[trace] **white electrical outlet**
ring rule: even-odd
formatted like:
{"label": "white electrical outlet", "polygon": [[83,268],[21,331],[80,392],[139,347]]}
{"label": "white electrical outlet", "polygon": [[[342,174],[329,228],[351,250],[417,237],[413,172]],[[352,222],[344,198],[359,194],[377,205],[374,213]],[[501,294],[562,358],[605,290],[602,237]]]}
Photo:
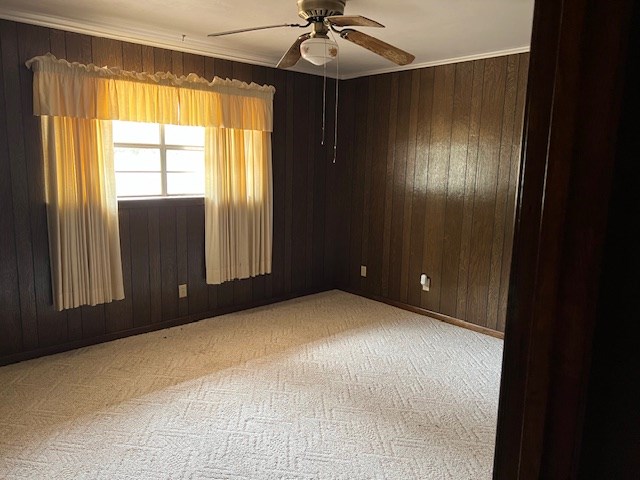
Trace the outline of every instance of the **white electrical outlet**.
{"label": "white electrical outlet", "polygon": [[366,277],[367,275],[367,267],[365,265],[361,265],[361,272],[360,270],[361,277]]}
{"label": "white electrical outlet", "polygon": [[185,284],[181,284],[178,286],[179,294],[179,298],[183,298],[187,297],[187,285]]}
{"label": "white electrical outlet", "polygon": [[422,290],[424,291],[428,291],[430,290],[430,286],[431,280],[426,274],[422,274],[420,278],[420,283],[422,286]]}

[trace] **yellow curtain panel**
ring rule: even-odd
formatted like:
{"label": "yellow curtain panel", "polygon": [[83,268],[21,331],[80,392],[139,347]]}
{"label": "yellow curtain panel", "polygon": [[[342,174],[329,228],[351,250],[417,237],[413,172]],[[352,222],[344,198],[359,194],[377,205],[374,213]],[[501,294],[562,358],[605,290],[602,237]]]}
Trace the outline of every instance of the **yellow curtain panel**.
{"label": "yellow curtain panel", "polygon": [[45,168],[46,195],[51,269],[54,304],[59,310],[77,307],[81,305],[94,305],[124,298],[117,208],[113,162],[113,146],[111,138],[111,122],[67,117],[41,116],[41,122]]}
{"label": "yellow curtain panel", "polygon": [[216,283],[268,273],[271,269],[272,217],[271,135],[273,124],[273,96],[276,88],[214,77],[211,82],[194,74],[179,77],[168,73],[149,74],[68,62],[48,54],[30,59],[26,65],[33,70],[34,114],[42,117],[43,154],[45,166],[49,238],[54,304],[59,310],[107,302],[124,298],[110,120],[121,120],[206,127],[205,166],[206,185],[205,202],[205,250],[207,283]]}
{"label": "yellow curtain panel", "polygon": [[271,140],[269,132],[211,127],[205,129],[205,243],[206,273],[207,283],[218,284],[228,280],[245,278],[271,273],[272,253],[272,189]]}

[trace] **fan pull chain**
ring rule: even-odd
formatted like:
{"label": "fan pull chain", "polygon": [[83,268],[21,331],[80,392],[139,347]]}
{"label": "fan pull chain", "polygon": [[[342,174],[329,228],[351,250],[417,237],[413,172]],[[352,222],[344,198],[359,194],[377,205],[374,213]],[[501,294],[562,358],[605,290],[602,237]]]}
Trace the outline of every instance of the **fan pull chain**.
{"label": "fan pull chain", "polygon": [[[336,65],[335,104],[334,134],[334,141],[333,150],[334,148],[333,164],[336,164],[337,155],[338,131],[338,114],[339,92],[340,63],[340,55],[338,54],[336,58]],[[332,36],[335,42],[335,37],[332,31]]]}
{"label": "fan pull chain", "polygon": [[337,154],[338,132],[338,111],[339,89],[339,61],[338,59],[337,69],[337,73],[335,93],[335,104],[334,137],[334,154],[333,163],[336,163]]}
{"label": "fan pull chain", "polygon": [[322,120],[322,132],[321,145],[324,146],[325,142],[325,136],[326,114],[326,82],[327,78],[326,69],[326,62],[323,66],[323,97]]}

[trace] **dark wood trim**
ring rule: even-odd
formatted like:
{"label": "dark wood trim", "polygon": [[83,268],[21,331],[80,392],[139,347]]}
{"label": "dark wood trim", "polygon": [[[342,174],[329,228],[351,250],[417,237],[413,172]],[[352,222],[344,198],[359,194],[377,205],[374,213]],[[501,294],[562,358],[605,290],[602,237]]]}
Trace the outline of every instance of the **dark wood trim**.
{"label": "dark wood trim", "polygon": [[636,232],[640,231],[640,191],[637,184],[640,178],[638,116],[640,109],[640,58],[637,54],[640,50],[640,3],[636,2],[635,20],[629,52],[634,52],[627,62],[627,75],[621,125],[618,139],[616,166],[611,197],[602,272],[599,282],[599,306],[595,330],[581,447],[579,478],[637,480],[640,476],[640,358],[638,347],[640,335],[637,298],[640,287],[640,254]]}
{"label": "dark wood trim", "polygon": [[340,290],[359,296],[383,303],[408,311],[432,318],[443,322],[500,339],[504,339],[504,333],[484,327],[433,311],[377,295],[365,293],[347,288],[341,288]]}
{"label": "dark wood trim", "polygon": [[[616,141],[623,97],[624,67],[637,51],[627,50],[633,5],[631,0],[616,2],[592,2],[588,0],[536,0],[525,119],[525,131],[508,302],[494,469],[495,480],[578,479],[586,398],[592,365],[590,361],[602,290],[608,285],[600,276],[609,210],[613,173],[616,168]],[[605,475],[591,478],[638,478],[613,476],[608,467]],[[621,274],[612,282],[627,282]],[[617,395],[627,399],[629,392],[619,391]],[[619,297],[621,305],[633,299]],[[606,312],[613,316],[614,307]],[[637,14],[633,24],[638,28]]]}
{"label": "dark wood trim", "polygon": [[[232,313],[251,309],[323,292],[329,290],[325,288],[316,288],[300,292],[288,294],[275,298],[252,301],[244,305],[233,305],[219,308],[212,311],[184,316],[148,325],[133,328],[74,341],[0,357],[0,367],[7,365],[45,356],[52,355],[76,349],[89,346],[112,341],[119,339],[174,327],[191,323]],[[113,302],[106,305],[112,305],[119,302]]]}

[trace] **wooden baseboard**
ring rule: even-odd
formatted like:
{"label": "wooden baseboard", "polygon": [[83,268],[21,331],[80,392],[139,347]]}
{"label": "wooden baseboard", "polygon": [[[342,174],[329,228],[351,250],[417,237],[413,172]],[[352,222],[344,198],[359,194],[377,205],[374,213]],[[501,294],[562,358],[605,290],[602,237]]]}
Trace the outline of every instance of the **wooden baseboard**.
{"label": "wooden baseboard", "polygon": [[[76,349],[141,334],[195,322],[200,320],[280,302],[330,290],[332,288],[320,288],[291,294],[274,298],[257,301],[242,305],[225,307],[210,311],[181,317],[157,323],[102,335],[95,337],[68,342],[63,344],[40,348],[34,350],[12,354],[0,358],[0,366],[6,365]],[[477,325],[439,313],[375,295],[368,294],[347,288],[337,288],[343,291],[377,301],[438,320],[500,339],[504,339],[504,333]]]}
{"label": "wooden baseboard", "polygon": [[90,338],[78,340],[66,343],[8,355],[0,358],[0,366],[7,365],[54,354],[128,337],[182,325],[235,312],[254,308],[331,290],[331,288],[320,288],[289,294],[275,298],[251,302],[243,305],[225,307],[210,311],[181,317],[169,320],[116,332],[109,333]]}
{"label": "wooden baseboard", "polygon": [[463,328],[487,335],[504,340],[504,333],[502,332],[461,320],[453,317],[397,301],[380,296],[366,293],[347,288],[340,287],[339,289],[346,292],[393,306],[399,308],[432,318]]}

